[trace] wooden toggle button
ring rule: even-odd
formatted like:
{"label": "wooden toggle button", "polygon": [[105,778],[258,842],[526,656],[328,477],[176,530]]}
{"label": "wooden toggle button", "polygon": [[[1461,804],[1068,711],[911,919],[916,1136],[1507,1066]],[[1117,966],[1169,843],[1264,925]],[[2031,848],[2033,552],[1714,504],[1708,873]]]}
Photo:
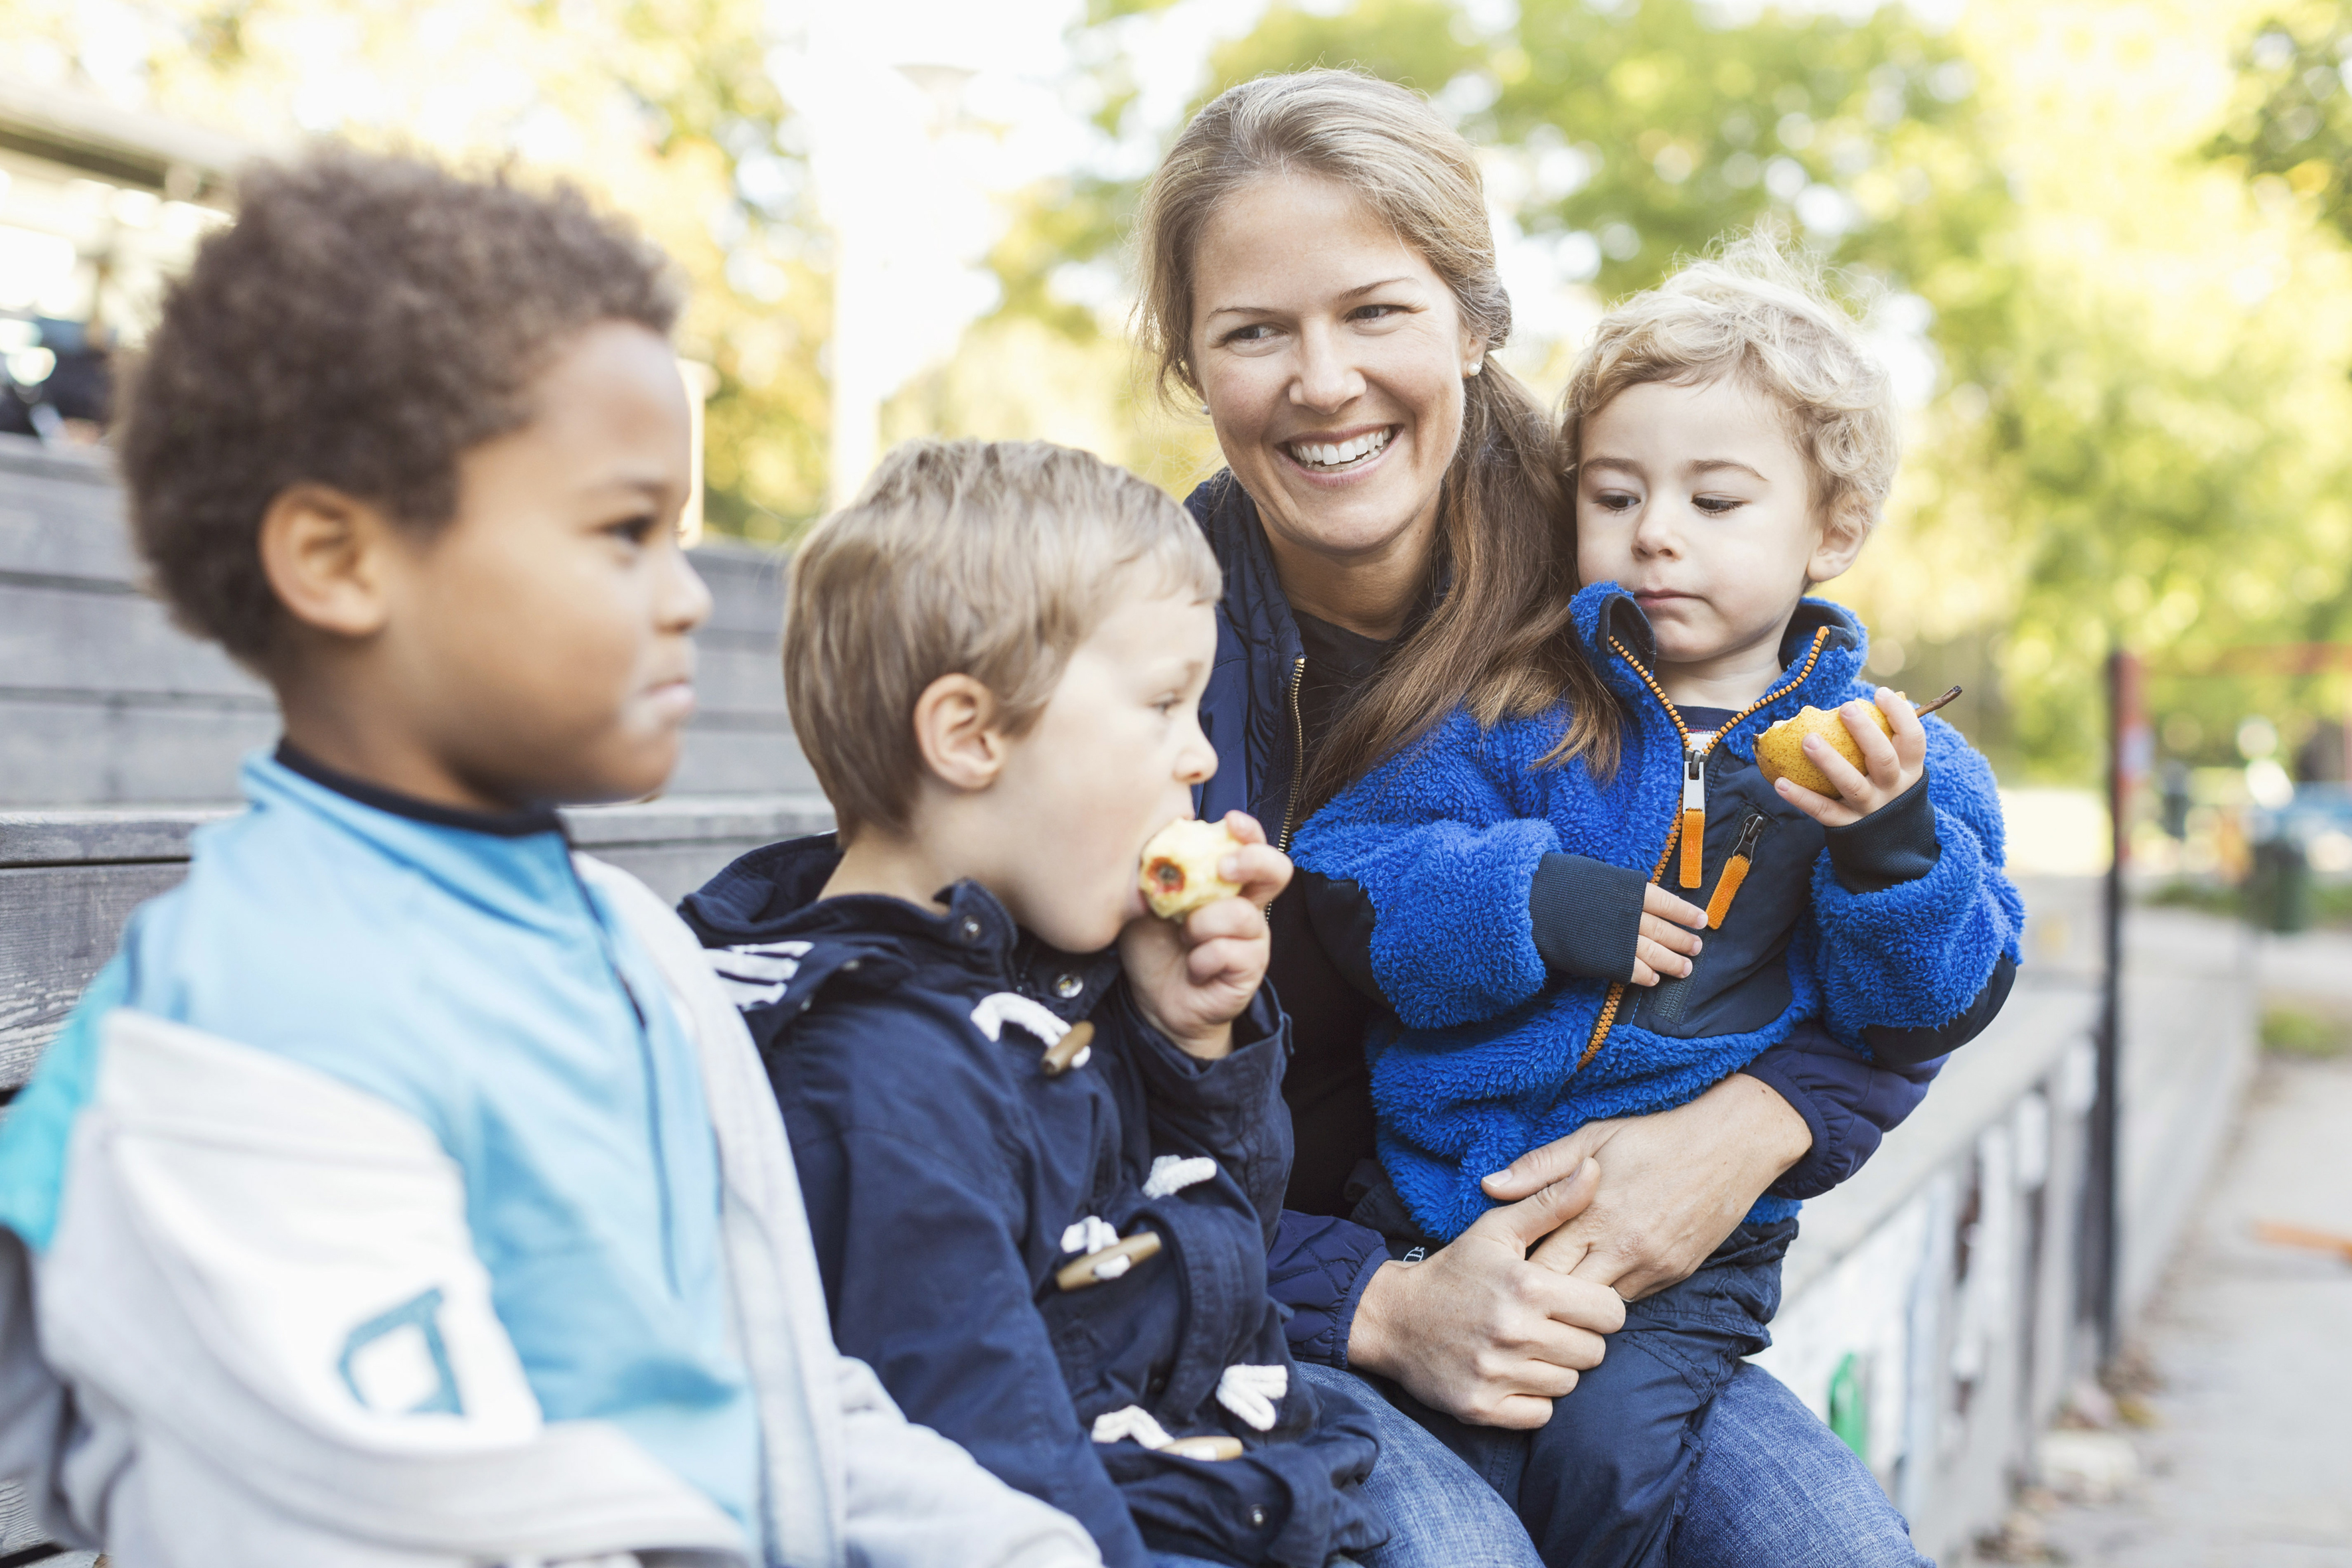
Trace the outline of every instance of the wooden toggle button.
{"label": "wooden toggle button", "polygon": [[1091,1021],[1082,1020],[1071,1026],[1060,1040],[1045,1051],[1042,1059],[1043,1071],[1047,1078],[1055,1078],[1080,1064],[1088,1053],[1095,1030]]}
{"label": "wooden toggle button", "polygon": [[1199,1460],[1224,1460],[1239,1458],[1244,1450],[1240,1438],[1226,1435],[1202,1435],[1175,1439],[1158,1451],[1161,1453]]}
{"label": "wooden toggle button", "polygon": [[[1147,1229],[1123,1238],[1111,1246],[1088,1254],[1060,1268],[1055,1277],[1059,1289],[1067,1292],[1121,1277],[1130,1267],[1158,1255],[1161,1248],[1161,1239],[1156,1233]],[[1100,1272],[1107,1266],[1113,1266],[1110,1274]]]}

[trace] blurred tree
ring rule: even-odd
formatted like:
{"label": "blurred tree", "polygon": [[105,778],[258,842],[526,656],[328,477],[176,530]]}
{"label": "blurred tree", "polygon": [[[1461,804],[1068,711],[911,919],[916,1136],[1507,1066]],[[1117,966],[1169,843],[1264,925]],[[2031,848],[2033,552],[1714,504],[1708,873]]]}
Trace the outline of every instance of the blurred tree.
{"label": "blurred tree", "polygon": [[2267,16],[2238,54],[2239,79],[2234,110],[2224,128],[2206,145],[2209,155],[2237,163],[2250,177],[2279,176],[2298,195],[2312,199],[2319,216],[2352,239],[2352,6],[2336,0],[2306,0]]}
{"label": "blurred tree", "polygon": [[807,207],[797,128],[766,70],[767,16],[759,0],[530,0],[514,5],[352,4],[352,0],[150,0],[135,9],[70,5],[64,0],[0,0],[0,68],[79,78],[83,86],[278,147],[329,133],[368,146],[416,149],[470,166],[518,160],[536,177],[566,176],[631,216],[676,259],[692,290],[680,348],[717,372],[708,408],[708,521],[719,531],[779,538],[822,503],[827,401],[818,355],[830,321],[824,234]]}
{"label": "blurred tree", "polygon": [[[2352,410],[2340,364],[2352,356],[2352,280],[2335,250],[2294,237],[2293,189],[2318,194],[2314,150],[2340,175],[2352,163],[2324,126],[2352,125],[2352,101],[2315,74],[2342,58],[2345,5],[2295,10],[2296,60],[2258,43],[2246,63],[2327,113],[2249,202],[2221,173],[2181,157],[2213,136],[2222,66],[2261,14],[2243,3],[1976,0],[1957,28],[1939,33],[1895,5],[1864,16],[1764,9],[1735,26],[1700,0],[1521,0],[1516,8],[1447,0],[1276,1],[1249,33],[1215,49],[1193,105],[1234,80],[1315,64],[1356,65],[1428,91],[1481,146],[1504,239],[1550,247],[1558,295],[1590,290],[1585,309],[1658,279],[1678,258],[1758,221],[1782,222],[1844,268],[1858,301],[1879,294],[1874,330],[1898,354],[1924,330],[1933,395],[1911,416],[1911,455],[1880,538],[1835,591],[1872,620],[1876,673],[1919,690],[1958,680],[1971,690],[1954,717],[2012,773],[2087,781],[2101,753],[2098,662],[2116,638],[2189,664],[2232,643],[2317,636],[2352,625],[2344,590],[2352,534],[2338,430]],[[1107,325],[1070,286],[1116,264],[1139,182],[1098,177],[1040,190],[997,251],[1004,314],[1097,339]],[[1159,5],[1097,0],[1079,36],[1100,127],[1131,169],[1137,142],[1165,143],[1135,88],[1133,42]],[[2232,733],[2242,694],[2180,682],[2158,693],[2211,736]],[[2302,125],[2289,101],[2239,121]]]}

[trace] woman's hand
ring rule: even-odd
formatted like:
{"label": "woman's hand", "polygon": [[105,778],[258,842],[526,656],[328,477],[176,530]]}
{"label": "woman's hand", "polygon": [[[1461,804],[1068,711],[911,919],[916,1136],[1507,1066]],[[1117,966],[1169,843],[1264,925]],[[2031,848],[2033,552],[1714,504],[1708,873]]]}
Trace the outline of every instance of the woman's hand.
{"label": "woman's hand", "polygon": [[1415,1264],[1383,1263],[1366,1286],[1349,1333],[1349,1365],[1392,1378],[1424,1403],[1472,1424],[1531,1430],[1549,1421],[1553,1402],[1574,1389],[1580,1373],[1601,1363],[1606,1336],[1623,1326],[1623,1302],[1613,1291],[1528,1261],[1528,1248],[1586,1206],[1601,1175],[1589,1160],[1523,1200],[1488,1212],[1452,1243]]}
{"label": "woman's hand", "polygon": [[1631,979],[1635,985],[1654,986],[1664,977],[1687,977],[1704,943],[1696,932],[1706,928],[1706,911],[1652,882],[1646,887],[1637,941],[1637,951]]}
{"label": "woman's hand", "polygon": [[1591,1123],[1517,1160],[1482,1184],[1490,1198],[1512,1201],[1592,1162],[1599,1167],[1599,1184],[1590,1203],[1536,1247],[1530,1260],[1580,1279],[1610,1286],[1626,1300],[1638,1300],[1687,1278],[1734,1229],[1759,1197],[1811,1146],[1805,1120],[1762,1080],[1736,1073],[1685,1105],[1645,1116]]}
{"label": "woman's hand", "polygon": [[1205,1059],[1223,1058],[1231,1050],[1231,1022],[1247,1008],[1264,976],[1270,956],[1270,933],[1265,911],[1292,878],[1291,861],[1267,843],[1262,826],[1244,812],[1229,812],[1223,824],[1242,847],[1221,859],[1218,875],[1239,885],[1238,893],[1203,905],[1178,922],[1149,915],[1130,921],[1119,936],[1120,953],[1138,1006],[1148,1022],[1190,1055]]}
{"label": "woman's hand", "polygon": [[1784,777],[1775,784],[1780,795],[1827,827],[1848,826],[1899,797],[1916,783],[1925,772],[1926,734],[1917,711],[1905,695],[1883,686],[1875,692],[1876,704],[1891,726],[1891,734],[1882,732],[1864,704],[1856,700],[1841,707],[1840,716],[1860,749],[1867,771],[1858,770],[1819,735],[1808,735],[1803,742],[1804,755],[1830,782],[1837,795],[1827,796]]}

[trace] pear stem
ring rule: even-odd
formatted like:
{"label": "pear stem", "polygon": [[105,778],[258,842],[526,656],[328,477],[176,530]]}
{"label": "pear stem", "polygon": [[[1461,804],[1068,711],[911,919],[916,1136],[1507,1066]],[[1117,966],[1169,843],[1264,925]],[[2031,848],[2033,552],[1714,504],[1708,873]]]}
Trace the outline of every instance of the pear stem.
{"label": "pear stem", "polygon": [[1916,715],[1923,717],[1948,704],[1962,694],[1962,687],[1955,685],[1939,697],[1916,709]]}

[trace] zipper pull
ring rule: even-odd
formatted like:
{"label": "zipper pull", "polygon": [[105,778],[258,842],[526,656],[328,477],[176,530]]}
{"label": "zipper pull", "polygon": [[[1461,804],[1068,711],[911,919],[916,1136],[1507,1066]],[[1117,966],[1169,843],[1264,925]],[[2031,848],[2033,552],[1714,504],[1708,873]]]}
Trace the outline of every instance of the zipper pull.
{"label": "zipper pull", "polygon": [[1695,737],[1687,750],[1680,820],[1680,886],[1685,889],[1697,889],[1702,879],[1706,807],[1704,765],[1706,753]]}
{"label": "zipper pull", "polygon": [[1732,855],[1727,862],[1706,907],[1707,930],[1718,929],[1751,866],[1754,847],[1769,822],[1769,817],[1759,813],[1751,816],[1744,826]]}

